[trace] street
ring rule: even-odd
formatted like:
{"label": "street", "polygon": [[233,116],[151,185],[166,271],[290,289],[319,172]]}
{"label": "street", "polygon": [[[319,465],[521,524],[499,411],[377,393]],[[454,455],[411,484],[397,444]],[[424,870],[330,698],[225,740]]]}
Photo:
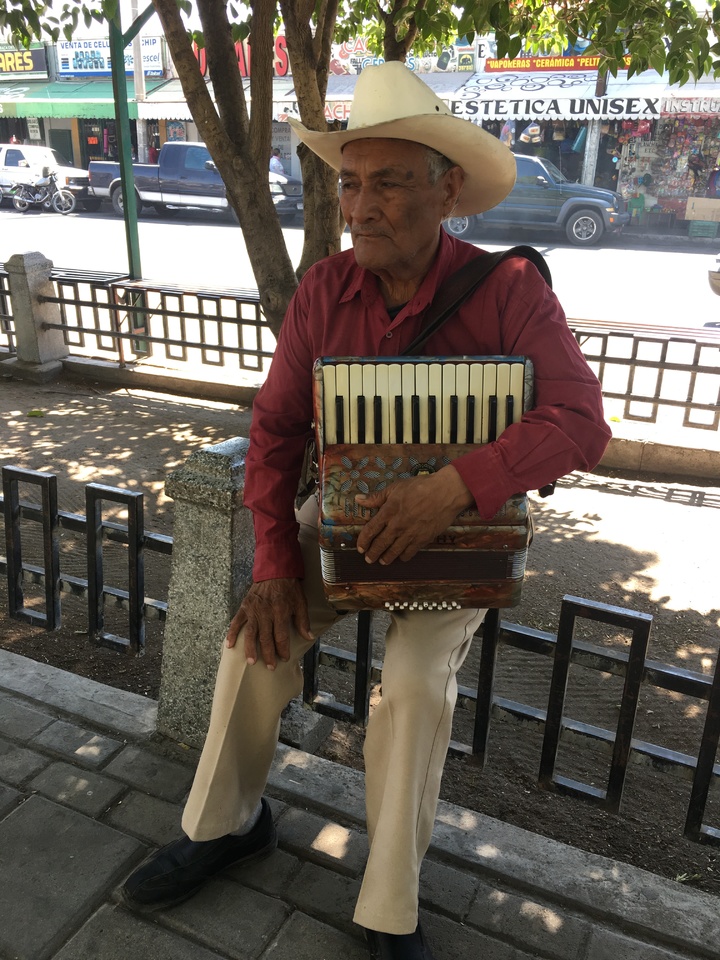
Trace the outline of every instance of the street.
{"label": "street", "polygon": [[[515,236],[494,234],[487,242],[477,239],[476,244],[489,250],[504,249],[516,243],[530,243],[546,255],[554,280],[554,287],[569,318],[606,320],[695,327],[720,320],[720,299],[710,289],[707,272],[714,267],[716,251],[713,240],[694,247],[680,240],[670,247],[644,244],[637,238],[611,238],[597,248],[577,249],[560,236],[526,233]],[[144,211],[139,223],[142,274],[149,279],[190,286],[233,288],[255,286],[240,228],[221,218],[199,212],[184,212],[171,219],[159,219],[153,211]],[[57,267],[120,272],[128,271],[124,223],[106,207],[99,213],[78,212],[65,217],[34,211],[21,214],[4,204],[0,210],[0,264],[16,253],[34,250],[44,253]],[[283,229],[291,258],[297,264],[301,254],[302,232],[300,225]],[[349,245],[350,237],[343,235],[343,246]]]}

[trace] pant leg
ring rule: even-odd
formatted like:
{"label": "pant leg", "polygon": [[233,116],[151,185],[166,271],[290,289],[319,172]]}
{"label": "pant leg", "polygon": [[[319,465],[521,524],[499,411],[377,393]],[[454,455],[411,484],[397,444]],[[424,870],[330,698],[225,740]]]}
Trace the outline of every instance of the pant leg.
{"label": "pant leg", "polygon": [[[291,637],[291,656],[287,663],[278,662],[274,671],[268,670],[260,659],[252,666],[247,665],[244,652],[244,631],[241,631],[235,646],[231,649],[224,646],[218,672],[208,732],[189,797],[183,815],[183,830],[193,840],[215,839],[239,828],[254,811],[264,790],[276,748],[281,714],[287,703],[302,692],[301,658],[311,645],[296,634]],[[305,566],[304,589],[309,607],[311,630],[316,637],[331,626],[338,618],[336,611],[327,603],[322,589],[317,542],[317,505],[312,497],[300,512],[300,539]]]}
{"label": "pant leg", "polygon": [[444,763],[451,734],[452,717],[457,695],[456,673],[466,657],[474,633],[484,618],[485,610],[464,609],[458,611],[395,613],[387,636],[382,681],[382,699],[369,720],[365,744],[367,826],[370,843],[370,853],[354,917],[355,922],[375,930],[397,934],[412,933],[417,925],[419,870],[431,838]]}

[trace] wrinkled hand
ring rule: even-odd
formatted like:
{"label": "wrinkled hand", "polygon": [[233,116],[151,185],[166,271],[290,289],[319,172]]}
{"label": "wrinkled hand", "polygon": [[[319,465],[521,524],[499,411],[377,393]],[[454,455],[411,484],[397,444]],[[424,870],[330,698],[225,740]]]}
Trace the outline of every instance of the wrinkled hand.
{"label": "wrinkled hand", "polygon": [[451,465],[435,473],[394,482],[382,491],[371,495],[357,495],[356,500],[360,506],[378,510],[365,525],[358,538],[357,548],[369,563],[378,562],[384,566],[398,559],[408,561],[449,527],[460,512],[475,502],[472,495],[457,471]]}
{"label": "wrinkled hand", "polygon": [[290,655],[290,632],[296,630],[302,637],[311,642],[315,639],[310,630],[309,617],[306,599],[299,580],[291,579],[275,579],[254,583],[251,587],[230,624],[226,638],[226,646],[234,647],[241,629],[246,626],[244,649],[248,665],[254,665],[259,655],[268,669],[274,670],[278,660],[288,662]]}

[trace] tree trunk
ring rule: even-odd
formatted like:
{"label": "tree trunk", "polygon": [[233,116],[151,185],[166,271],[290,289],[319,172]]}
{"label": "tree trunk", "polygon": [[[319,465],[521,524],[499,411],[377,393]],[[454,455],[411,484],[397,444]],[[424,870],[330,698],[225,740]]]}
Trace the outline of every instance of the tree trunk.
{"label": "tree trunk", "polygon": [[254,26],[258,32],[257,44],[253,49],[252,123],[248,112],[230,28],[223,3],[218,0],[199,0],[198,7],[203,24],[209,68],[213,79],[217,108],[213,102],[193,51],[175,0],[153,0],[192,116],[226,186],[229,201],[239,220],[265,317],[274,335],[278,335],[289,301],[298,285],[269,189],[270,120],[272,107],[272,19],[267,12],[276,5],[268,0],[258,0],[254,5]]}

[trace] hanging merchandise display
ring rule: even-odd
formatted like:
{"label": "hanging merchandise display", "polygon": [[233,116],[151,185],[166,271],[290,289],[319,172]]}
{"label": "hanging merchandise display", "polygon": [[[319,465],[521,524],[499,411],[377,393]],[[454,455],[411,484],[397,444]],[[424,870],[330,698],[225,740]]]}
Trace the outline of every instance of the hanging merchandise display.
{"label": "hanging merchandise display", "polygon": [[[687,219],[688,202],[694,198],[715,198],[720,164],[720,116],[706,117],[675,116],[661,119],[645,128],[643,121],[636,122],[628,129],[624,121],[619,141],[622,145],[620,182],[620,191],[628,202],[629,207],[642,222],[661,222],[665,227]],[[689,218],[701,219],[700,213]],[[707,213],[705,204],[702,217]]]}

